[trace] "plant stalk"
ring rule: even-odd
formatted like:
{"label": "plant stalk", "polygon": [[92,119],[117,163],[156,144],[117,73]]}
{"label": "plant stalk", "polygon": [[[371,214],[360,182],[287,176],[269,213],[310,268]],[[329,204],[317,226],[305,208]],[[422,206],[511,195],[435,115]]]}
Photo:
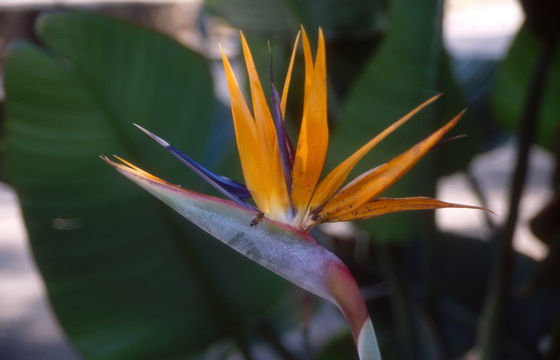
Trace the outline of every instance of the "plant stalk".
{"label": "plant stalk", "polygon": [[483,352],[482,360],[488,360],[497,358],[502,341],[505,322],[507,318],[508,308],[506,300],[511,292],[510,288],[514,254],[512,243],[513,237],[519,214],[519,207],[527,176],[529,152],[536,136],[539,113],[547,80],[556,46],[556,41],[551,40],[544,42],[534,68],[519,126],[518,135],[517,163],[512,176],[508,217],[504,226],[496,235],[497,243],[496,259],[482,316],[480,327],[479,345]]}

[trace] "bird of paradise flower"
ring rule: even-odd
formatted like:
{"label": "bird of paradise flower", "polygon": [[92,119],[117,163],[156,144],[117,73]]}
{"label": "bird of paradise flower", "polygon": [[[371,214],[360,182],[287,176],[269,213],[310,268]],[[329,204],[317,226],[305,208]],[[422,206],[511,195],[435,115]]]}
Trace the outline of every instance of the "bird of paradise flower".
{"label": "bird of paradise flower", "polygon": [[[119,163],[101,157],[124,175],[154,195],[204,230],[242,254],[297,285],[336,304],[346,317],[355,340],[360,359],[381,359],[374,330],[365,304],[355,280],[340,259],[316,242],[309,234],[311,228],[319,223],[365,219],[398,211],[446,208],[464,208],[483,209],[475,206],[450,203],[425,197],[387,198],[377,197],[402,176],[458,122],[464,111],[428,137],[393,159],[360,175],[341,188],[353,168],[362,157],[388,135],[441,95],[436,95],[421,104],[373,138],[335,168],[319,182],[325,159],[328,143],[326,66],[324,37],[320,28],[315,59],[313,59],[307,34],[303,28],[296,38],[281,97],[272,83],[272,109],[268,104],[247,43],[242,33],[241,40],[251,92],[252,112],[245,100],[228,59],[222,49],[222,55],[229,91],[237,145],[246,186],[208,170],[164,140],[136,124],[141,129],[229,199],[222,199],[193,192],[159,179],[121,158]],[[293,147],[286,133],[283,122],[293,66],[300,37],[302,38],[305,67],[303,113],[297,146]],[[250,198],[254,201],[254,205],[246,200]]]}

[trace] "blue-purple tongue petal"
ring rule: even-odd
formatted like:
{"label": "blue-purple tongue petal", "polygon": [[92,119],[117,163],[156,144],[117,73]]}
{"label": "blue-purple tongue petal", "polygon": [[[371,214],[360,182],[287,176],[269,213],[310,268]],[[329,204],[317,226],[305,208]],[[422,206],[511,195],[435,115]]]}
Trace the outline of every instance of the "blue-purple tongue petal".
{"label": "blue-purple tongue petal", "polygon": [[255,207],[242,200],[252,197],[246,186],[224,176],[215,173],[209,170],[161,138],[140,126],[136,124],[132,124],[141,130],[166,149],[190,169],[220,192],[230,199],[245,207],[255,210]]}
{"label": "blue-purple tongue petal", "polygon": [[191,167],[192,164],[193,169],[197,174],[202,173],[201,177],[205,179],[207,177],[218,183],[225,189],[229,192],[241,199],[246,199],[251,197],[250,193],[246,186],[224,176],[215,173],[207,169],[185,154],[170,144],[167,149],[187,166]]}
{"label": "blue-purple tongue petal", "polygon": [[[288,136],[287,135],[281,109],[281,103],[279,95],[274,84],[272,54],[270,56],[270,76],[272,100],[272,112],[281,158],[282,165],[284,176],[288,191],[291,192],[292,182],[291,174],[294,161],[294,154],[293,147]],[[269,52],[271,54],[270,45],[269,43]]]}
{"label": "blue-purple tongue petal", "polygon": [[272,106],[274,123],[277,135],[277,138],[279,145],[283,169],[289,189],[291,189],[291,173],[294,161],[294,149],[287,135],[281,113],[279,95],[273,83],[272,84]]}

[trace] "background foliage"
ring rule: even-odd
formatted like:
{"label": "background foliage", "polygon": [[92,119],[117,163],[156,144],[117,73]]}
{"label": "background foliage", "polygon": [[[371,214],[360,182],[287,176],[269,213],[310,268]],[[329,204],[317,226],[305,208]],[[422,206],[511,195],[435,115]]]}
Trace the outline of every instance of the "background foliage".
{"label": "background foliage", "polygon": [[[54,312],[75,347],[87,359],[177,359],[200,357],[212,343],[230,341],[249,359],[251,346],[264,339],[285,359],[312,357],[305,349],[287,350],[276,341],[279,333],[298,325],[301,313],[300,294],[282,280],[219,244],[109,169],[97,156],[116,153],[175,183],[206,193],[208,188],[129,124],[138,123],[168,140],[194,158],[233,178],[240,178],[234,146],[229,110],[215,100],[210,59],[150,30],[112,18],[80,12],[60,12],[41,16],[35,25],[38,43],[20,42],[13,45],[4,60],[6,149],[1,155],[8,162],[4,172],[20,198],[35,260],[46,284]],[[528,24],[520,31],[506,58],[496,63],[474,65],[473,72],[491,69],[492,76],[458,83],[442,41],[442,2],[435,0],[346,1],[330,0],[323,3],[294,0],[207,0],[200,17],[214,16],[247,33],[263,80],[268,69],[267,39],[273,39],[274,70],[282,80],[286,59],[300,23],[314,38],[317,25],[324,29],[327,41],[331,142],[326,168],[333,166],[372,136],[422,101],[439,92],[446,93],[434,106],[418,115],[362,161],[355,174],[387,161],[426,135],[466,106],[472,109],[454,133],[467,133],[468,139],[445,145],[445,150],[436,149],[386,195],[434,195],[437,177],[466,168],[474,155],[495,146],[505,136],[517,133],[519,145],[517,180],[523,188],[523,156],[533,141],[553,150],[559,142],[558,105],[560,57],[556,51],[558,26],[531,26],[548,21],[538,18],[559,9],[553,2],[542,2],[540,11],[528,10]],[[440,359],[460,357],[476,345],[485,358],[554,359],[558,354],[560,320],[558,276],[560,230],[557,224],[558,195],[534,223],[536,234],[551,247],[550,256],[540,264],[512,252],[510,231],[515,226],[518,196],[513,189],[509,221],[491,235],[488,243],[440,233],[435,226],[433,212],[391,215],[358,224],[372,245],[365,257],[354,257],[354,239],[326,241],[349,266],[363,288],[381,284],[384,291],[367,299],[385,359]],[[336,338],[321,349],[312,349],[315,359],[354,358],[349,332]],[[288,111],[289,132],[296,134],[301,111],[301,57],[299,53]],[[536,344],[547,335],[551,346],[543,351]],[[490,135],[487,128],[500,129]]]}

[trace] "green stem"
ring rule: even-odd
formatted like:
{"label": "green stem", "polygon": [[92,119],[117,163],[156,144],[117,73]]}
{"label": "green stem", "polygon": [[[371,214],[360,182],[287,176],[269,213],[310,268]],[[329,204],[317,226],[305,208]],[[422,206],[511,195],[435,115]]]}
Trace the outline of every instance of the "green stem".
{"label": "green stem", "polygon": [[390,296],[391,304],[391,311],[394,318],[397,333],[400,339],[401,346],[399,350],[400,354],[400,358],[407,359],[412,359],[415,352],[416,346],[413,335],[412,327],[407,306],[403,287],[395,265],[387,246],[379,246],[380,263],[387,279],[391,285],[391,292]]}
{"label": "green stem", "polygon": [[533,71],[533,75],[528,89],[528,93],[518,131],[518,137],[519,141],[516,166],[512,178],[509,209],[509,213],[504,227],[497,235],[497,245],[496,260],[484,309],[481,324],[479,344],[483,351],[483,360],[489,360],[497,357],[501,341],[504,324],[508,311],[506,298],[510,292],[511,275],[514,255],[512,241],[519,214],[519,206],[526,179],[530,147],[533,143],[536,134],[539,112],[547,79],[552,61],[557,41],[550,40],[544,43]]}
{"label": "green stem", "polygon": [[[486,197],[478,180],[471,171],[467,171],[466,176],[467,174],[467,180],[473,191],[476,197],[480,203],[482,207],[486,208],[490,208]],[[493,222],[491,217],[491,213],[484,211],[483,214],[485,221],[486,225],[492,232],[496,232],[496,226]]]}
{"label": "green stem", "polygon": [[303,350],[304,358],[311,358],[311,343],[310,338],[309,323],[311,318],[313,297],[309,292],[304,292],[302,302],[302,329],[301,329],[303,341]]}
{"label": "green stem", "polygon": [[278,335],[270,324],[266,322],[263,322],[258,325],[257,330],[259,336],[263,338],[271,347],[281,359],[286,360],[300,360],[293,353],[284,346],[280,340]]}
{"label": "green stem", "polygon": [[560,305],[557,309],[556,315],[552,325],[551,334],[552,340],[551,338],[551,343],[550,348],[548,352],[544,358],[544,360],[556,360],[560,358]]}

